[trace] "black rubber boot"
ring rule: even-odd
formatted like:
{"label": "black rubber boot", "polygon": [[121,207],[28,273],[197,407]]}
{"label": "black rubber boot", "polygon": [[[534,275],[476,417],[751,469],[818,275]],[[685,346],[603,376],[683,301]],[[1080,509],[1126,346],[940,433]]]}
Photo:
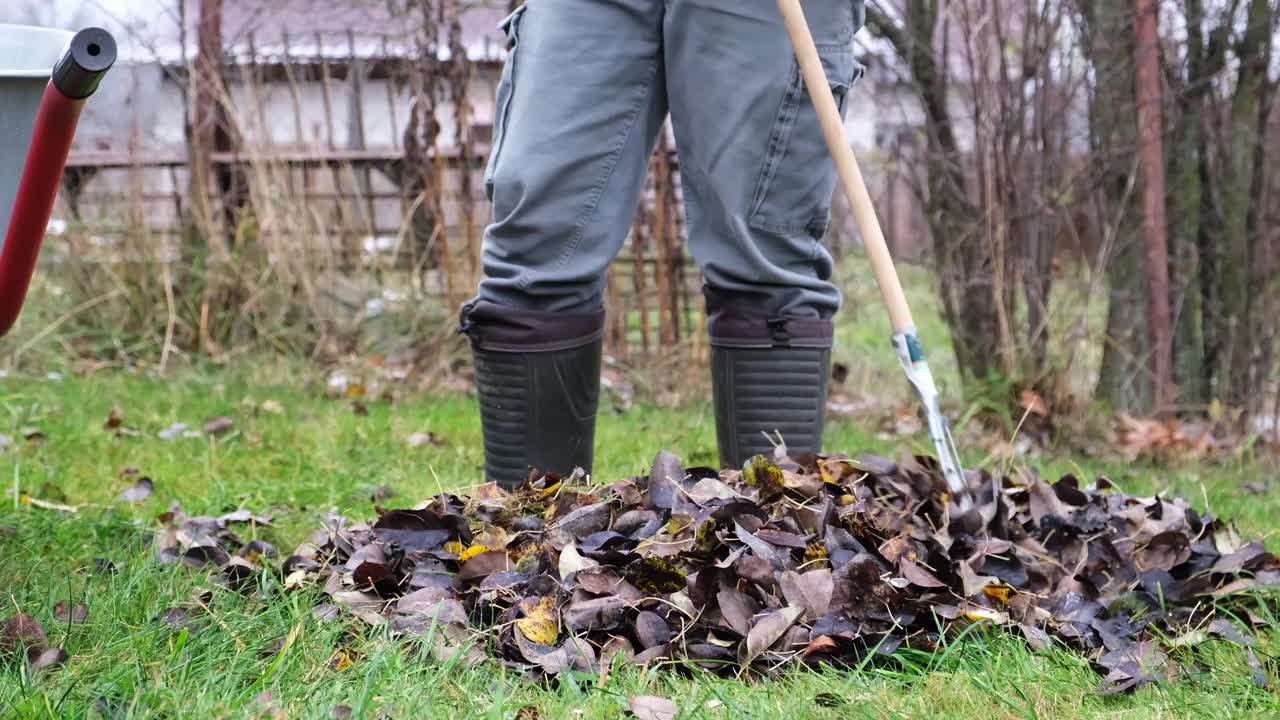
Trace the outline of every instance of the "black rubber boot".
{"label": "black rubber boot", "polygon": [[582,314],[529,311],[478,301],[464,305],[460,330],[470,336],[484,443],[486,478],[509,490],[523,483],[533,471],[569,474],[579,468],[590,474],[599,394],[604,322],[604,312]]}
{"label": "black rubber boot", "polygon": [[730,305],[709,295],[713,397],[721,467],[740,468],[753,454],[771,455],[780,438],[791,456],[821,452],[833,331],[831,321],[814,318],[771,317]]}

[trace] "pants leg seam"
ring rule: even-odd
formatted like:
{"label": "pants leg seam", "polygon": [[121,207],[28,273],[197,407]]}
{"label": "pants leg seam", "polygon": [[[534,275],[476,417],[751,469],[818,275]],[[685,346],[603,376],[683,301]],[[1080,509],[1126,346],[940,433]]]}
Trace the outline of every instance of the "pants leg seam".
{"label": "pants leg seam", "polygon": [[747,215],[749,221],[757,216],[767,197],[782,158],[785,154],[786,149],[798,109],[798,101],[795,90],[796,79],[800,70],[796,63],[783,95],[780,108],[770,132],[766,157]]}
{"label": "pants leg seam", "polygon": [[[623,129],[619,134],[618,141],[608,157],[606,167],[600,179],[593,187],[586,207],[582,216],[576,224],[575,231],[570,238],[551,272],[556,273],[563,269],[575,252],[599,205],[599,200],[612,177],[622,153],[633,134],[640,113],[651,94],[656,76],[657,60],[651,63],[650,72],[651,78],[634,103]],[[519,283],[523,287],[527,287],[534,279],[527,276]]]}

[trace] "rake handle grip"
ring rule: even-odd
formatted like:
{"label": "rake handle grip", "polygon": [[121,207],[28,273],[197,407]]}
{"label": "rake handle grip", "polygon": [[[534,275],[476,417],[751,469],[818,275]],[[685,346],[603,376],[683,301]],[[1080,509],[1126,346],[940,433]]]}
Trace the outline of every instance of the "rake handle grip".
{"label": "rake handle grip", "polygon": [[914,322],[898,275],[856,158],[846,136],[843,122],[799,0],[776,0],[787,30],[809,94],[815,109],[861,236],[894,331],[914,330]]}

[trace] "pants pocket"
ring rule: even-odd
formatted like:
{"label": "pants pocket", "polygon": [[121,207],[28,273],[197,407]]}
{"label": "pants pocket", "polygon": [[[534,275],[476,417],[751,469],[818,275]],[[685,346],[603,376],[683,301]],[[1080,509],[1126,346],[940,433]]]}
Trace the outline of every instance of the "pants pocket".
{"label": "pants pocket", "polygon": [[500,77],[495,99],[495,109],[490,152],[483,178],[487,197],[492,202],[494,177],[509,120],[520,36],[520,23],[528,7],[525,2],[503,20],[500,26],[508,39],[508,53]]}
{"label": "pants pocket", "polygon": [[[780,109],[769,134],[767,149],[752,201],[749,222],[753,227],[770,232],[787,234],[806,233],[819,240],[826,231],[837,177],[814,106],[810,98],[797,62],[793,58],[789,82]],[[842,117],[845,113],[850,89],[863,74],[864,68],[855,58],[851,43],[817,45],[825,72]]]}

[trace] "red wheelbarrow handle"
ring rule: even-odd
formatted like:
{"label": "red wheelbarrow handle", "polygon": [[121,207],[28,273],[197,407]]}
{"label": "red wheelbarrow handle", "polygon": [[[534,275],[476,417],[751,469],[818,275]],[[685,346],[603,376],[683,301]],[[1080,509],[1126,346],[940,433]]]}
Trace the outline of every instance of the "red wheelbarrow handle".
{"label": "red wheelbarrow handle", "polygon": [[54,68],[37,113],[34,130],[15,198],[13,210],[0,254],[0,336],[5,335],[15,322],[22,307],[51,214],[84,101],[97,89],[101,79],[116,60],[116,46],[112,36],[103,29],[91,28],[76,33],[67,52]]}

